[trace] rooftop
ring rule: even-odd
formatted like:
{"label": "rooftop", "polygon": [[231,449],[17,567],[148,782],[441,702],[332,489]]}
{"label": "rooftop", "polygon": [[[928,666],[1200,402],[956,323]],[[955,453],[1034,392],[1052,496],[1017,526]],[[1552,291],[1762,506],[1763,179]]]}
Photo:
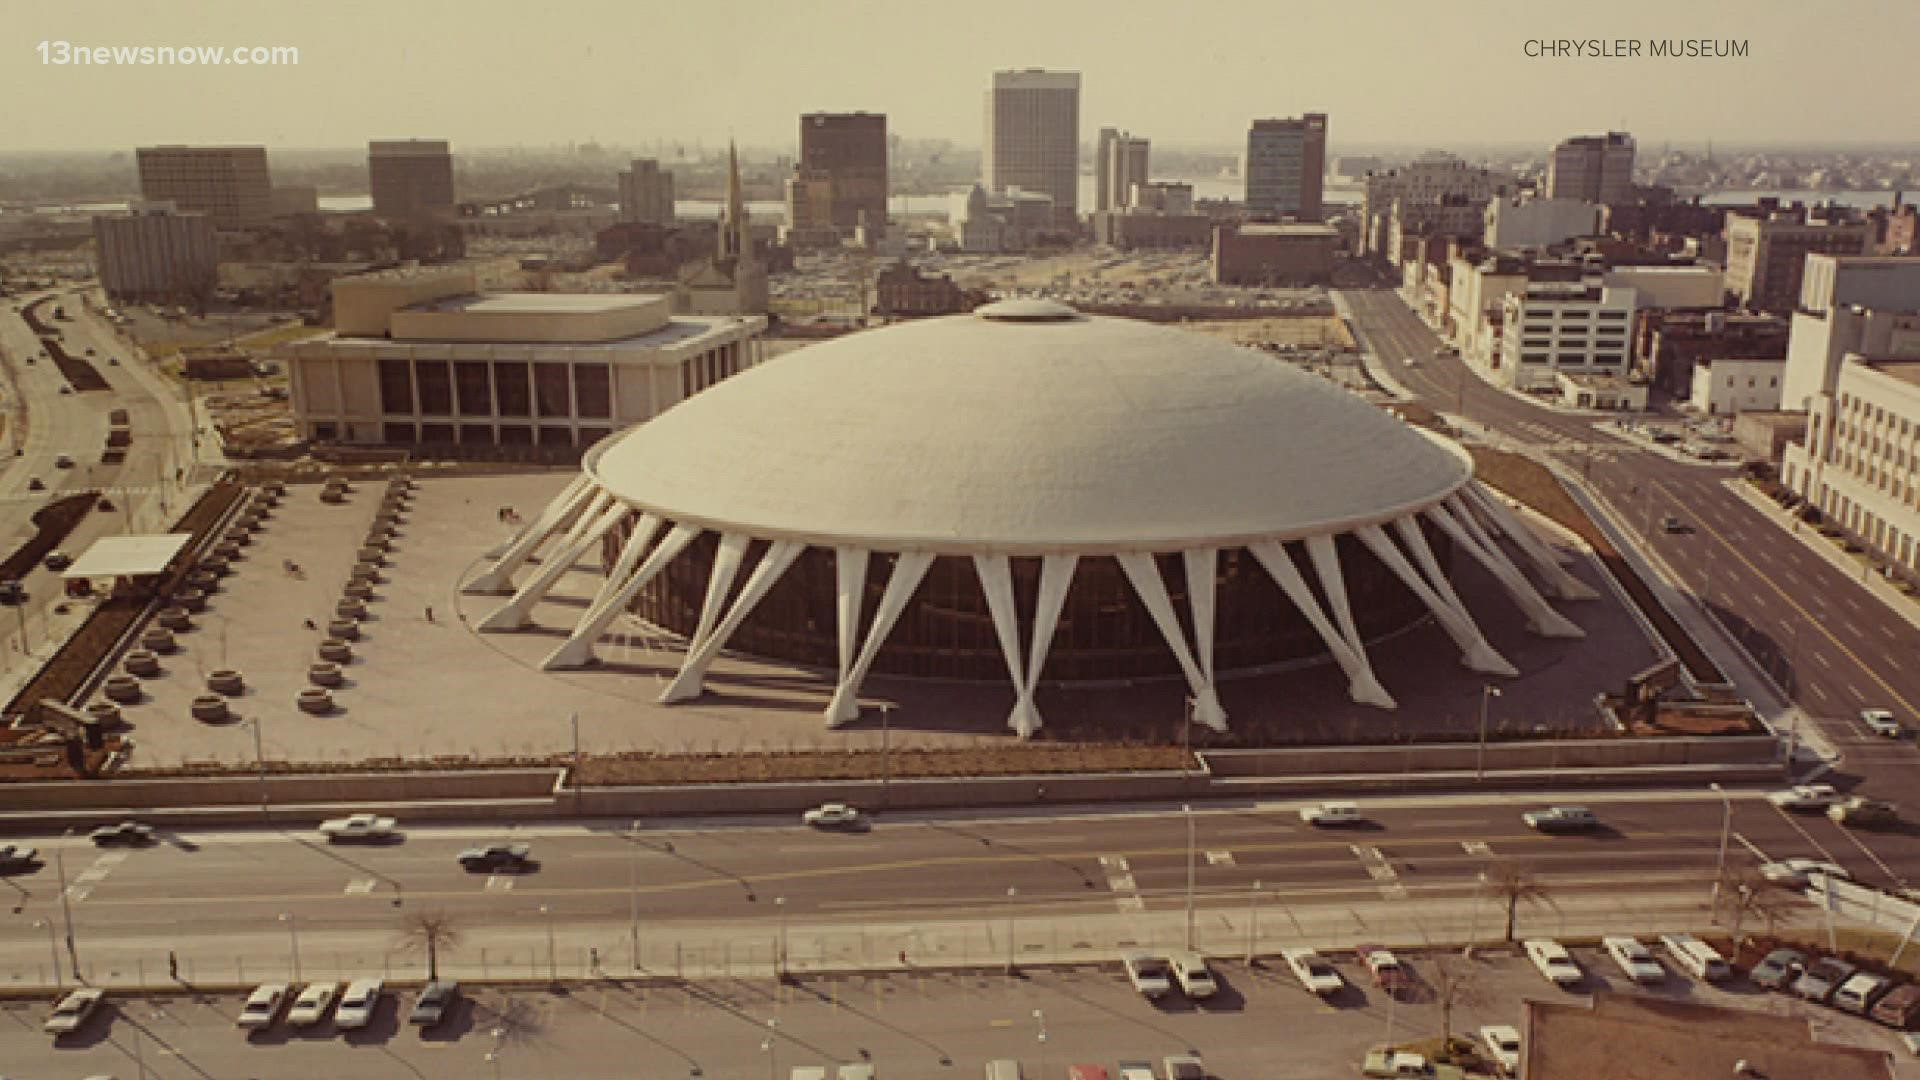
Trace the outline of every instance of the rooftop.
{"label": "rooftop", "polygon": [[1524,1074],[1532,1080],[1638,1080],[1653,1077],[1732,1077],[1736,1062],[1746,1061],[1756,1075],[1768,1077],[1819,1077],[1823,1080],[1890,1080],[1894,1075],[1887,1053],[1814,1041],[1808,1020],[1641,996],[1625,996],[1602,992],[1595,995],[1591,1006],[1528,1001],[1526,1016]]}
{"label": "rooftop", "polygon": [[1274,235],[1329,237],[1337,236],[1337,231],[1334,226],[1320,223],[1286,222],[1282,223],[1251,223],[1242,225],[1238,230],[1241,235],[1255,236]]}
{"label": "rooftop", "polygon": [[1866,365],[1876,370],[1899,380],[1920,387],[1920,358],[1868,358],[1863,360]]}
{"label": "rooftop", "polygon": [[469,294],[432,300],[411,306],[410,310],[506,315],[583,314],[647,308],[658,303],[660,298],[655,295],[515,292]]}

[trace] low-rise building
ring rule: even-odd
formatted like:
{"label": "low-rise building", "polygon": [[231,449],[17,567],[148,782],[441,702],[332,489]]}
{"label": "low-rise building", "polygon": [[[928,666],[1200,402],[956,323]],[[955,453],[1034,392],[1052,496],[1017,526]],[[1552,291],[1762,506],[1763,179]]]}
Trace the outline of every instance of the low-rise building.
{"label": "low-rise building", "polygon": [[1786,446],[1804,439],[1808,415],[1804,412],[1762,411],[1747,411],[1739,414],[1733,424],[1732,435],[1747,461],[1780,462]]}
{"label": "low-rise building", "polygon": [[1593,235],[1599,231],[1600,206],[1577,199],[1559,199],[1517,195],[1492,199],[1486,206],[1484,213],[1484,242],[1487,247],[1499,250],[1544,250],[1555,247],[1574,237]]}
{"label": "low-rise building", "polygon": [[1755,310],[1791,312],[1801,291],[1803,265],[1810,254],[1867,255],[1872,241],[1872,227],[1838,206],[1810,210],[1797,204],[1784,210],[1765,202],[1757,213],[1730,213],[1725,222],[1727,249],[1726,284],[1738,302]]}
{"label": "low-rise building", "polygon": [[1212,279],[1215,284],[1285,286],[1328,285],[1339,243],[1339,232],[1331,226],[1314,223],[1264,223],[1216,227],[1213,232]]}
{"label": "low-rise building", "polygon": [[1788,444],[1783,455],[1781,480],[1793,491],[1909,577],[1920,581],[1920,357],[1871,357],[1853,353],[1844,357],[1831,390],[1810,397],[1804,441]]}
{"label": "low-rise building", "polygon": [[949,230],[955,246],[965,252],[994,252],[1023,250],[1054,230],[1055,210],[1052,197],[1048,194],[1012,187],[998,193],[990,193],[978,184],[951,193],[949,197]]}
{"label": "low-rise building", "polygon": [[1718,267],[1704,264],[1669,264],[1656,265],[1612,265],[1602,274],[1603,283],[1610,286],[1631,288],[1635,291],[1637,304],[1641,309],[1682,310],[1721,310],[1726,303],[1722,271]]}
{"label": "low-rise building", "polygon": [[286,217],[301,214],[319,214],[318,189],[312,185],[276,185],[271,188],[270,197],[271,213],[273,217]]}
{"label": "low-rise building", "polygon": [[1633,289],[1605,286],[1597,277],[1575,282],[1528,282],[1524,291],[1508,295],[1503,302],[1501,357],[1492,374],[1502,383],[1524,391],[1557,391],[1559,372],[1613,376],[1625,382],[1631,372],[1628,337],[1635,301]]}
{"label": "low-rise building", "polygon": [[1816,254],[1807,256],[1798,306],[1793,313],[1786,371],[1783,381],[1783,409],[1803,409],[1814,394],[1831,392],[1843,358],[1850,353],[1887,357],[1920,356],[1920,258],[1844,257]]}
{"label": "low-rise building", "polygon": [[1762,360],[1784,360],[1787,355],[1790,323],[1778,315],[1720,311],[1643,309],[1637,313],[1634,330],[1634,359],[1639,370],[1650,373],[1654,384],[1675,398],[1686,398],[1692,394],[1694,366],[1701,361],[1732,357]]}
{"label": "low-rise building", "polygon": [[1562,404],[1571,408],[1617,411],[1644,411],[1648,398],[1648,386],[1643,382],[1607,375],[1561,371],[1556,378]]}
{"label": "low-rise building", "polygon": [[296,428],[304,439],[365,444],[464,446],[532,445],[577,451],[758,362],[761,316],[676,317],[666,296],[621,294],[481,293],[471,271],[409,269],[342,278],[333,284],[334,333],[283,346],[276,353],[288,369]]}
{"label": "low-rise building", "polygon": [[1750,411],[1777,412],[1781,402],[1781,382],[1786,362],[1784,358],[1762,359],[1738,357],[1704,358],[1694,364],[1688,405],[1708,415],[1735,415]]}
{"label": "low-rise building", "polygon": [[1152,213],[1132,210],[1118,212],[1101,211],[1091,215],[1095,242],[1120,249],[1155,248],[1201,248],[1209,243],[1213,226],[1212,220],[1205,215]]}
{"label": "low-rise building", "polygon": [[876,313],[890,318],[919,317],[961,313],[972,310],[978,297],[971,296],[948,275],[935,276],[922,273],[903,258],[879,272],[875,280]]}

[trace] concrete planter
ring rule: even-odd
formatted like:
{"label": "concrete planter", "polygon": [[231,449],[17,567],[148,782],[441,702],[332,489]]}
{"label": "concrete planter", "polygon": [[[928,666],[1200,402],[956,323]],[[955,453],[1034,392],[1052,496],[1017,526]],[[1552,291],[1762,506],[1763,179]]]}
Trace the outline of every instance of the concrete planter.
{"label": "concrete planter", "polygon": [[297,706],[301,711],[315,715],[325,715],[332,712],[335,706],[331,693],[326,688],[303,688],[297,695]]}
{"label": "concrete planter", "polygon": [[86,713],[98,723],[103,726],[118,726],[123,722],[122,711],[118,706],[110,702],[96,701],[86,707]]}
{"label": "concrete planter", "polygon": [[242,675],[239,671],[231,669],[218,669],[208,674],[206,680],[208,689],[217,693],[231,696],[242,693],[245,687]]}
{"label": "concrete planter", "polygon": [[193,698],[190,709],[193,718],[205,722],[220,722],[229,719],[231,715],[225,698],[214,695],[203,695]]}
{"label": "concrete planter", "polygon": [[[229,541],[225,541],[215,546],[213,553],[214,559],[219,560],[217,572],[222,573],[230,572],[231,568],[229,563],[242,557],[239,544]],[[208,560],[209,564],[214,560]]]}
{"label": "concrete planter", "polygon": [[196,572],[201,572],[213,575],[216,579],[231,572],[228,556],[221,554],[217,549],[214,553],[198,563]]}
{"label": "concrete planter", "polygon": [[207,606],[207,596],[203,589],[189,587],[179,590],[173,597],[173,605],[189,612],[197,612],[204,611]]}
{"label": "concrete planter", "polygon": [[235,520],[235,531],[250,533],[260,531],[264,525],[264,517],[256,511],[248,511]]}
{"label": "concrete planter", "polygon": [[337,664],[350,662],[353,657],[352,647],[347,641],[338,639],[327,639],[321,643],[318,649],[318,654],[322,660]]}
{"label": "concrete planter", "polygon": [[217,590],[218,586],[218,575],[210,571],[196,569],[187,576],[186,580],[189,585],[200,590],[205,594]]}
{"label": "concrete planter", "polygon": [[[310,665],[308,671],[308,681],[318,687],[341,687],[344,682],[344,677],[337,663],[329,662],[318,662]],[[327,647],[323,645],[323,650]]]}
{"label": "concrete planter", "polygon": [[319,495],[320,501],[330,504],[343,504],[346,500],[346,494],[344,489],[337,489],[329,487],[322,490]]}
{"label": "concrete planter", "polygon": [[128,674],[144,677],[154,677],[161,674],[162,669],[157,654],[147,649],[138,649],[127,652],[122,665]]}
{"label": "concrete planter", "polygon": [[357,560],[361,562],[369,562],[379,565],[384,565],[385,559],[385,552],[383,548],[371,546],[363,546],[356,552]]}
{"label": "concrete planter", "polygon": [[142,634],[139,640],[141,648],[157,654],[173,652],[178,647],[174,632],[163,626],[150,626]]}
{"label": "concrete planter", "polygon": [[339,619],[364,619],[367,614],[367,608],[362,602],[352,599],[343,599],[336,604],[335,613]]}
{"label": "concrete planter", "polygon": [[364,578],[371,583],[379,583],[384,579],[379,572],[380,564],[376,562],[366,561],[361,561],[356,563],[351,573],[352,578]]}
{"label": "concrete planter", "polygon": [[361,634],[358,621],[344,618],[331,620],[327,623],[326,632],[329,638],[347,641],[360,640]]}
{"label": "concrete planter", "polygon": [[222,543],[237,549],[251,543],[253,539],[251,532],[244,528],[235,528],[229,530],[223,537]]}
{"label": "concrete planter", "polygon": [[109,701],[121,704],[129,704],[137,702],[141,699],[143,692],[139,681],[131,675],[115,675],[107,678],[103,685],[103,694]]}
{"label": "concrete planter", "polygon": [[161,610],[156,617],[156,621],[165,629],[177,632],[189,630],[192,625],[188,613],[184,608],[176,607],[169,607]]}
{"label": "concrete planter", "polygon": [[370,584],[355,581],[348,584],[343,591],[346,597],[359,600],[370,600],[373,596],[373,590]]}
{"label": "concrete planter", "polygon": [[387,551],[391,545],[391,538],[383,532],[376,530],[368,533],[363,541],[362,550],[373,550],[383,552]]}
{"label": "concrete planter", "polygon": [[287,489],[285,483],[278,481],[271,481],[262,485],[260,490],[264,493],[277,498],[285,495]]}

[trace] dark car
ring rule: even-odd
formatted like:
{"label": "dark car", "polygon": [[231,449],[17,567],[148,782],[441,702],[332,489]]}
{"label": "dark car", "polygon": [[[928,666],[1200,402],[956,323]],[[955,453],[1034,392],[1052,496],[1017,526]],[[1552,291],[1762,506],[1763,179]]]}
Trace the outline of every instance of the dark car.
{"label": "dark car", "polygon": [[1753,983],[1766,989],[1779,990],[1784,988],[1804,970],[1807,962],[1805,954],[1791,948],[1781,948],[1770,952],[1751,969],[1750,978]]}
{"label": "dark car", "polygon": [[450,980],[439,980],[427,984],[415,1002],[408,1015],[408,1023],[423,1027],[433,1026],[442,1020],[450,1006],[458,999],[459,990],[457,982]]}
{"label": "dark car", "polygon": [[154,841],[154,831],[152,827],[143,823],[129,820],[112,825],[95,828],[89,835],[93,843],[100,846],[106,846],[122,844],[133,846],[145,845]]}
{"label": "dark car", "polygon": [[0,604],[15,605],[22,603],[28,598],[22,582],[15,579],[0,581]]}
{"label": "dark car", "polygon": [[530,845],[523,843],[512,843],[470,848],[459,853],[456,860],[467,870],[517,869],[524,867],[530,862]]}
{"label": "dark car", "polygon": [[27,487],[29,491],[44,491],[46,487],[43,481],[38,477],[30,477],[28,481]]}
{"label": "dark car", "polygon": [[48,554],[43,561],[46,568],[53,571],[65,570],[72,565],[73,559],[67,552],[57,550]]}

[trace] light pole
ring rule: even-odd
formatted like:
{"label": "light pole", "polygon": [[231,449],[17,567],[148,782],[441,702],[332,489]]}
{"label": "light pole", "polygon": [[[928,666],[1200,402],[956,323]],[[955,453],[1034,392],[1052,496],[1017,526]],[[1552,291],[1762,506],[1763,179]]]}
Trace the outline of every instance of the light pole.
{"label": "light pole", "polygon": [[285,923],[288,927],[290,942],[291,972],[292,981],[297,982],[301,981],[301,969],[299,947],[297,932],[297,918],[293,913],[283,912],[278,915],[278,921]]}
{"label": "light pole", "polygon": [[1477,940],[1477,931],[1478,915],[1482,900],[1482,891],[1487,882],[1487,873],[1484,869],[1477,874],[1470,910],[1470,924],[1468,938],[1462,952],[1463,957],[1471,958],[1473,949]]}
{"label": "light pole", "polygon": [[1035,1007],[1032,1011],[1032,1016],[1036,1023],[1038,1028],[1036,1036],[1037,1043],[1041,1046],[1042,1060],[1042,1075],[1051,1075],[1046,1066],[1044,1050],[1049,1037],[1043,1010]]}
{"label": "light pole", "polygon": [[882,776],[880,805],[884,808],[889,805],[890,787],[890,712],[893,705],[889,702],[882,702],[880,706],[882,717]]}
{"label": "light pole", "polygon": [[1731,819],[1731,803],[1730,796],[1717,781],[1709,785],[1711,790],[1719,794],[1723,802],[1723,816],[1715,876],[1711,891],[1710,902],[1711,917],[1717,922],[1719,899],[1725,874]]}
{"label": "light pole", "polygon": [[1188,779],[1190,771],[1190,746],[1191,730],[1196,704],[1195,699],[1190,695],[1185,698],[1185,706],[1181,727],[1181,769],[1183,784]]}
{"label": "light pole", "polygon": [[549,959],[550,980],[557,981],[557,955],[554,925],[551,909],[549,905],[541,904],[538,911],[546,918],[546,925]]}
{"label": "light pole", "polygon": [[1007,955],[1006,973],[1010,975],[1014,973],[1016,969],[1015,956],[1014,919],[1013,915],[1014,905],[1017,895],[1017,888],[1009,886],[1006,891],[1007,903],[1006,919]]}
{"label": "light pole", "polygon": [[1191,952],[1194,947],[1195,917],[1196,843],[1196,823],[1190,804],[1182,804],[1187,826],[1187,846],[1185,908],[1185,948]]}
{"label": "light pole", "polygon": [[774,899],[779,918],[779,945],[776,966],[776,977],[784,982],[788,974],[788,927],[786,906],[787,902],[785,896],[779,896]]}
{"label": "light pole", "polygon": [[504,1033],[504,1028],[496,1026],[489,1031],[495,1045],[485,1055],[485,1060],[493,1065],[494,1077],[498,1080],[501,1074],[501,1043]]}
{"label": "light pole", "polygon": [[769,1034],[761,1043],[761,1050],[768,1054],[769,1072],[769,1080],[778,1080],[777,1047],[779,1021],[777,1017],[767,1019],[766,1024]]}
{"label": "light pole", "polygon": [[1250,966],[1254,961],[1258,935],[1257,922],[1262,883],[1256,879],[1252,884],[1249,897],[1247,943],[1245,959]]}
{"label": "light pole", "polygon": [[[81,981],[80,964],[77,955],[77,947],[67,881],[64,869],[64,854],[63,847],[56,847],[54,851],[59,885],[63,920],[64,939],[72,972],[76,982]],[[63,835],[62,842],[71,835],[72,830],[68,828]]]}
{"label": "light pole", "polygon": [[270,800],[267,772],[265,767],[261,716],[257,715],[251,718],[256,754],[257,769],[260,788],[260,805],[264,819],[270,820],[269,804]]}
{"label": "light pole", "polygon": [[641,969],[638,936],[638,897],[637,890],[639,854],[639,834],[641,823],[638,819],[631,822],[630,832],[630,954],[633,969],[637,972]]}
{"label": "light pole", "polygon": [[1476,770],[1476,781],[1484,781],[1486,747],[1489,709],[1490,699],[1501,696],[1500,689],[1490,684],[1485,684],[1483,690],[1480,706],[1478,730],[1478,742]]}
{"label": "light pole", "polygon": [[63,989],[64,983],[61,974],[58,946],[55,935],[55,928],[50,920],[37,920],[33,922],[33,927],[46,927],[49,939],[49,947],[53,978],[56,990]]}

